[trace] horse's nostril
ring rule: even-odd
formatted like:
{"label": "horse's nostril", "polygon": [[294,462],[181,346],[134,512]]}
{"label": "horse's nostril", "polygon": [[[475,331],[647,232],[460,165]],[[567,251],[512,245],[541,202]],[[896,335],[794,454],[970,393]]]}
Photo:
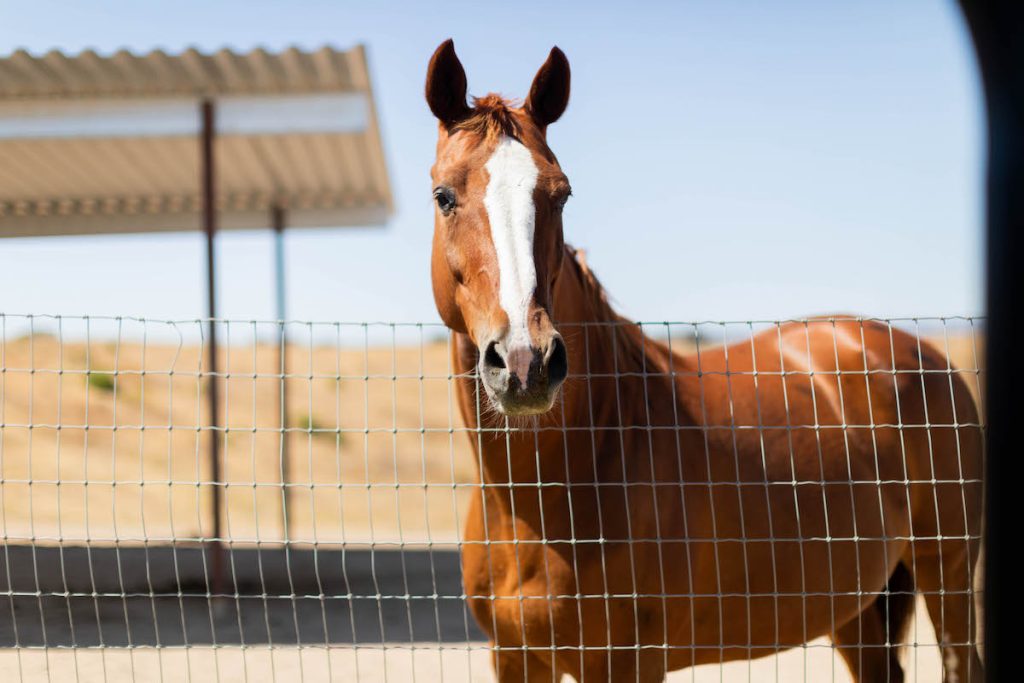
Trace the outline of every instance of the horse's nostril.
{"label": "horse's nostril", "polygon": [[566,378],[568,371],[567,351],[564,343],[560,337],[556,337],[553,342],[553,348],[549,359],[547,368],[549,385],[553,387],[556,386]]}
{"label": "horse's nostril", "polygon": [[497,350],[497,342],[492,342],[487,345],[484,357],[484,366],[491,369],[506,369],[506,363]]}

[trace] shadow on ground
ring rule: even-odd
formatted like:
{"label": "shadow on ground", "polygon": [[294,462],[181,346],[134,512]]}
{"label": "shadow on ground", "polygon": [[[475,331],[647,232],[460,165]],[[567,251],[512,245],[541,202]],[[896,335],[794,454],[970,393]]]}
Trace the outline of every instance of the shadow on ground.
{"label": "shadow on ground", "polygon": [[53,647],[227,645],[310,645],[397,642],[461,642],[484,639],[463,601],[458,551],[451,549],[414,550],[275,548],[225,548],[224,588],[213,598],[209,594],[210,557],[199,547],[53,547],[15,545],[0,547],[0,647]]}

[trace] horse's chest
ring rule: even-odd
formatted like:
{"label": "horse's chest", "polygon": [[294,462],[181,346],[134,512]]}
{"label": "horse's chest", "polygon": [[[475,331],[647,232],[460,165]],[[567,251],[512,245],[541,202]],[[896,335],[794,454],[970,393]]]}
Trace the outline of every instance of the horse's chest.
{"label": "horse's chest", "polygon": [[515,645],[526,644],[536,645],[551,644],[555,625],[565,625],[561,615],[568,607],[568,597],[576,593],[574,576],[562,557],[540,543],[492,541],[490,543],[466,545],[463,552],[463,580],[469,605],[482,628],[499,644]]}

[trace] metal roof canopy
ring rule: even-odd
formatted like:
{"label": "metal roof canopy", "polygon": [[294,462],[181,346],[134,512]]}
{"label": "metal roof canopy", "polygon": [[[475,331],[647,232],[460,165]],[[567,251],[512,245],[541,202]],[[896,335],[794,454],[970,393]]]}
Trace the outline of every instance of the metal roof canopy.
{"label": "metal roof canopy", "polygon": [[138,56],[124,50],[106,58],[89,51],[70,57],[54,50],[39,58],[21,50],[0,60],[0,237],[204,230],[206,236],[209,370],[210,476],[214,521],[208,543],[212,564],[210,589],[215,596],[224,594],[224,567],[220,512],[221,502],[214,240],[216,229],[273,227],[275,238],[276,306],[280,327],[280,455],[282,462],[282,523],[288,541],[287,430],[283,233],[286,223],[303,227],[383,224],[393,206],[363,46],[345,52],[325,47],[309,54],[293,48],[276,55],[259,49],[241,55],[225,49],[207,56],[192,49],[175,56],[158,51]]}
{"label": "metal roof canopy", "polygon": [[21,51],[0,60],[0,237],[191,230],[201,229],[200,150],[195,138],[201,134],[201,101],[213,100],[215,107],[218,228],[266,228],[272,205],[287,207],[290,226],[307,227],[383,224],[393,206],[363,47],[345,51],[325,47],[309,54],[293,48],[276,55],[259,49],[241,55],[225,49],[207,56],[191,49],[177,56],[155,51],[139,57],[124,50],[106,58],[89,51],[70,57],[54,51],[38,58]]}

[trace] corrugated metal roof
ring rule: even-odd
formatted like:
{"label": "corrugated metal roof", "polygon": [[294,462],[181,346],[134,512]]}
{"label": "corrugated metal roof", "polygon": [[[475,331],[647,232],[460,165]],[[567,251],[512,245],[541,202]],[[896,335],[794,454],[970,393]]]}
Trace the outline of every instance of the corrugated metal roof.
{"label": "corrugated metal roof", "polygon": [[106,57],[89,50],[70,56],[54,50],[38,57],[21,49],[0,61],[0,99],[66,98],[71,97],[179,95],[219,96],[235,94],[298,93],[367,90],[369,86],[362,47],[344,51],[325,46],[311,53],[293,47],[277,54],[259,48],[241,54],[225,49],[207,55],[192,48],[176,55],[157,50],[139,56],[124,49]]}
{"label": "corrugated metal roof", "polygon": [[32,122],[32,112],[94,107],[99,102],[129,103],[143,101],[199,104],[202,99],[229,101],[243,96],[296,97],[329,93],[346,94],[346,106],[362,107],[359,130],[334,129],[222,135],[216,141],[217,186],[221,228],[259,228],[268,225],[267,209],[275,202],[289,207],[289,225],[306,227],[382,224],[392,209],[392,199],[364,50],[361,45],[345,52],[327,47],[309,53],[293,48],[278,54],[259,49],[240,55],[225,49],[209,55],[190,50],[174,56],[157,50],[142,56],[123,51],[103,58],[90,50],[70,57],[54,51],[39,57],[20,51],[0,60],[0,236],[199,229],[199,144],[195,135],[106,135],[33,137],[33,133],[3,135],[5,111],[10,131],[15,117]]}

